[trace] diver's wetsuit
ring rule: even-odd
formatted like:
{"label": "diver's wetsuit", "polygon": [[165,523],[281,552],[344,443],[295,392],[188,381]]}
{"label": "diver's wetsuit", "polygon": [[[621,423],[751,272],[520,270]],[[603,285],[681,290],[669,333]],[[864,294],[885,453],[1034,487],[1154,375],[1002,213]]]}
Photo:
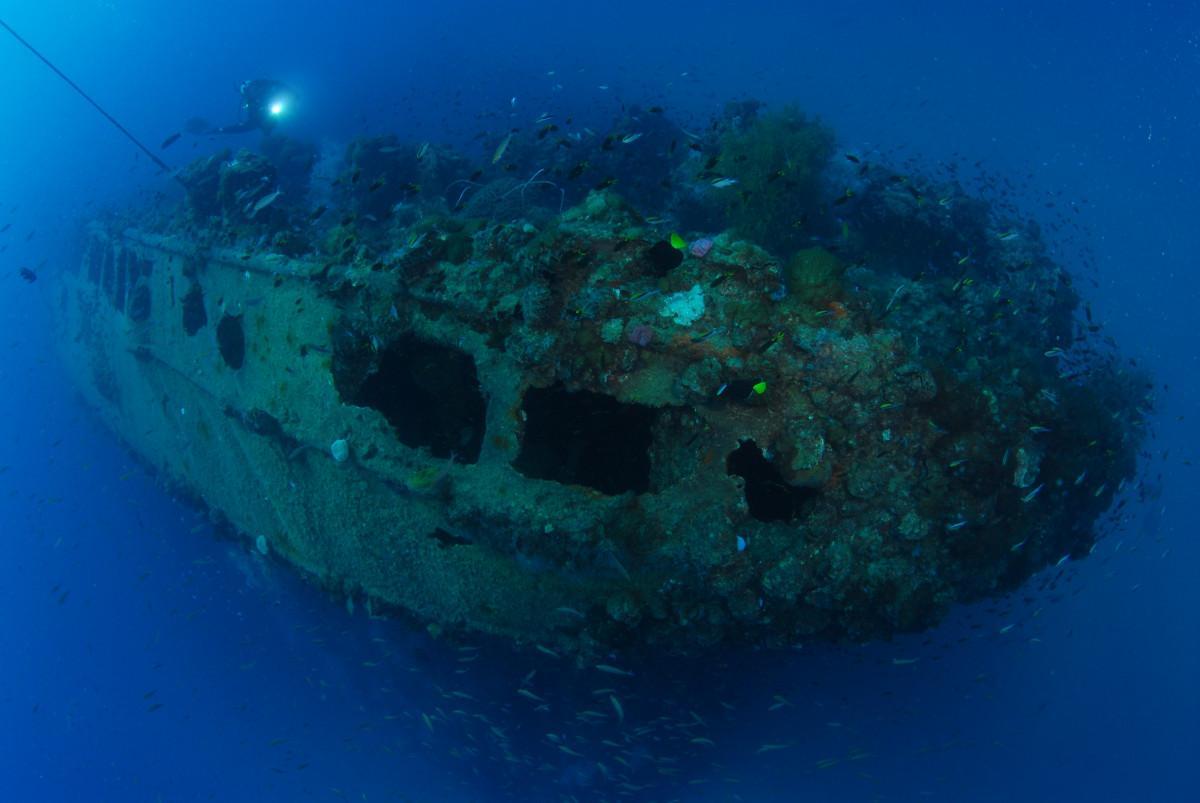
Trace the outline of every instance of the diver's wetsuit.
{"label": "diver's wetsuit", "polygon": [[290,95],[290,90],[281,82],[269,79],[256,79],[243,82],[240,89],[243,100],[242,107],[242,120],[237,123],[212,129],[210,133],[223,134],[242,133],[260,129],[269,134],[276,121],[269,109],[272,102],[281,96]]}

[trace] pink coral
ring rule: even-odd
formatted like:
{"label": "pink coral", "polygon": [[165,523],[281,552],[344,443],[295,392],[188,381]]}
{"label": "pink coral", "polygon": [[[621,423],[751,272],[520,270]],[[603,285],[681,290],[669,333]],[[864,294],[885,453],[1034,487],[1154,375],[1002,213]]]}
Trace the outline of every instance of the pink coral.
{"label": "pink coral", "polygon": [[645,347],[652,342],[654,335],[653,329],[649,325],[642,324],[634,327],[628,332],[627,340],[640,348]]}

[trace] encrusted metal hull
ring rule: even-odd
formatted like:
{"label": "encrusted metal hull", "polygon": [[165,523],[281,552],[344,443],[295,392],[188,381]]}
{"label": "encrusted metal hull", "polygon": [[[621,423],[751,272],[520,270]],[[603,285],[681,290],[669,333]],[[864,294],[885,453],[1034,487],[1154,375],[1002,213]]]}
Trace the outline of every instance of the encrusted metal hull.
{"label": "encrusted metal hull", "polygon": [[[502,502],[505,462],[491,438],[480,462],[470,467],[428,457],[398,443],[376,411],[342,404],[330,375],[331,327],[341,316],[334,302],[314,292],[301,264],[242,258],[230,253],[198,257],[190,243],[129,231],[111,236],[97,228],[88,263],[80,273],[63,277],[58,307],[64,360],[87,400],[128,446],[170,478],[186,486],[243,532],[330,587],[366,602],[401,608],[431,622],[476,627],[505,635],[534,637],[554,628],[553,609],[586,605],[589,586],[559,575],[527,572],[510,560],[442,533],[448,516],[441,487],[452,474],[459,493],[495,481],[500,491],[472,497],[477,505],[493,498],[497,512],[517,502]],[[115,299],[117,270],[129,271],[124,282],[149,288],[152,314],[135,324]],[[223,357],[215,332],[223,316],[240,318],[246,340],[243,366],[234,371]],[[520,512],[520,517],[564,520],[573,492],[554,488],[537,512]],[[189,336],[183,322],[186,294],[201,287],[208,321]],[[495,404],[489,429],[500,434],[516,427]],[[332,457],[331,442],[345,439],[352,454],[341,464]]]}
{"label": "encrusted metal hull", "polygon": [[[259,550],[282,557],[328,588],[377,612],[404,611],[437,630],[471,630],[585,655],[621,647],[684,651],[728,642],[780,646],[811,638],[865,638],[927,627],[954,602],[1010,588],[1065,553],[1083,554],[1119,480],[1132,475],[1136,438],[1116,414],[1125,391],[1095,392],[1037,374],[1060,389],[1037,402],[1036,383],[987,387],[943,368],[954,343],[940,319],[997,296],[983,280],[946,302],[937,287],[860,271],[861,302],[824,301],[843,269],[822,249],[802,250],[786,269],[764,251],[724,235],[661,268],[662,245],[616,197],[595,193],[542,230],[518,220],[464,231],[458,223],[429,224],[387,260],[290,258],[241,237],[222,247],[196,227],[155,223],[162,234],[94,225],[80,270],[63,275],[54,300],[63,358],[88,401],[135,452],[218,511]],[[1040,372],[1042,347],[1014,322],[1003,350],[975,357],[1003,367],[1025,360]],[[1069,328],[1070,307],[1031,294],[1027,306]]]}

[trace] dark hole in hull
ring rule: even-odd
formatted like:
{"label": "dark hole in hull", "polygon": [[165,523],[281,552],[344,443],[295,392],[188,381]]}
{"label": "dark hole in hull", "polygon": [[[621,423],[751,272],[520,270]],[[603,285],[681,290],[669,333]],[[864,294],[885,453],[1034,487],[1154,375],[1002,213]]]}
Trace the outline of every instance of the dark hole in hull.
{"label": "dark hole in hull", "polygon": [[226,364],[233,370],[239,370],[244,363],[245,349],[245,340],[241,316],[224,315],[217,326],[217,335],[219,350]]}
{"label": "dark hole in hull", "polygon": [[791,521],[803,514],[803,508],[819,493],[815,489],[795,487],[786,483],[777,467],[765,458],[760,450],[752,440],[742,442],[739,447],[727,456],[727,474],[743,477],[745,495],[750,514],[754,518],[761,521]]}
{"label": "dark hole in hull", "polygon": [[473,463],[478,460],[485,429],[486,403],[479,384],[473,357],[459,350],[406,336],[388,345],[381,353],[377,370],[366,378],[348,403],[375,408],[389,421],[400,441],[413,448],[427,447],[435,458],[453,458],[458,462]]}
{"label": "dark hole in hull", "polygon": [[611,397],[586,391],[569,392],[559,385],[548,388],[527,390],[523,404],[526,421],[520,452],[512,465],[525,476],[587,486],[609,495],[628,492],[645,493],[650,487],[652,429],[658,414],[657,408],[622,403]]}
{"label": "dark hole in hull", "polygon": [[193,284],[182,300],[182,320],[185,331],[189,336],[193,336],[208,323],[204,304],[203,293],[198,284]]}

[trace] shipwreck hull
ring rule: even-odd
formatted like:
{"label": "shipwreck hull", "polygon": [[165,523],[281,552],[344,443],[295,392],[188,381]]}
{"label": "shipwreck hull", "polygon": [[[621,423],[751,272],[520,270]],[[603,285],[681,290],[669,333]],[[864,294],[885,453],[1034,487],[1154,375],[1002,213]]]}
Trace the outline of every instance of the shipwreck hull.
{"label": "shipwreck hull", "polygon": [[[940,357],[912,345],[948,329],[927,311],[940,309],[934,289],[892,278],[871,315],[819,300],[823,284],[802,285],[803,276],[823,276],[834,257],[817,249],[801,253],[789,299],[780,298],[781,266],[759,248],[721,236],[711,252],[656,265],[663,248],[617,200],[595,194],[543,232],[517,220],[462,234],[426,231],[390,260],[296,258],[249,245],[212,246],[197,228],[159,226],[166,234],[94,224],[79,269],[62,275],[53,300],[63,359],[86,399],[134,452],[224,516],[259,551],[284,558],[325,587],[380,612],[405,612],[437,631],[477,631],[581,654],[627,649],[686,650],[730,643],[781,646],[812,638],[869,638],[928,627],[954,602],[1010,589],[1063,554],[1084,554],[1120,480],[1132,475],[1136,435],[1109,413],[1101,397],[1063,387],[1050,407],[1025,380],[993,388],[940,371]],[[995,297],[983,281],[968,292]],[[907,312],[891,314],[902,290]]]}
{"label": "shipwreck hull", "polygon": [[[280,555],[328,587],[350,596],[406,610],[431,623],[472,626],[511,636],[533,636],[553,626],[549,612],[560,607],[587,608],[592,587],[573,578],[526,571],[510,559],[449,532],[443,483],[466,468],[401,444],[377,411],[342,404],[331,378],[331,329],[342,315],[333,301],[315,292],[304,264],[242,257],[232,252],[197,256],[194,244],[128,231],[114,235],[96,229],[82,271],[63,277],[58,306],[64,361],[88,402],[133,451],[174,481],[188,488],[260,546]],[[516,428],[501,403],[492,403],[487,427],[492,433],[470,475],[455,478],[461,496],[494,481],[496,490],[473,495],[473,501],[541,533],[571,518],[570,508],[584,492],[553,488],[539,499],[504,499],[510,456],[495,445]],[[331,447],[334,440],[345,442],[349,454],[340,462]],[[502,401],[503,384],[487,382],[496,402]],[[238,327],[245,346],[228,345]],[[537,509],[519,509],[524,501],[535,501]],[[148,309],[133,316],[138,302]]]}

